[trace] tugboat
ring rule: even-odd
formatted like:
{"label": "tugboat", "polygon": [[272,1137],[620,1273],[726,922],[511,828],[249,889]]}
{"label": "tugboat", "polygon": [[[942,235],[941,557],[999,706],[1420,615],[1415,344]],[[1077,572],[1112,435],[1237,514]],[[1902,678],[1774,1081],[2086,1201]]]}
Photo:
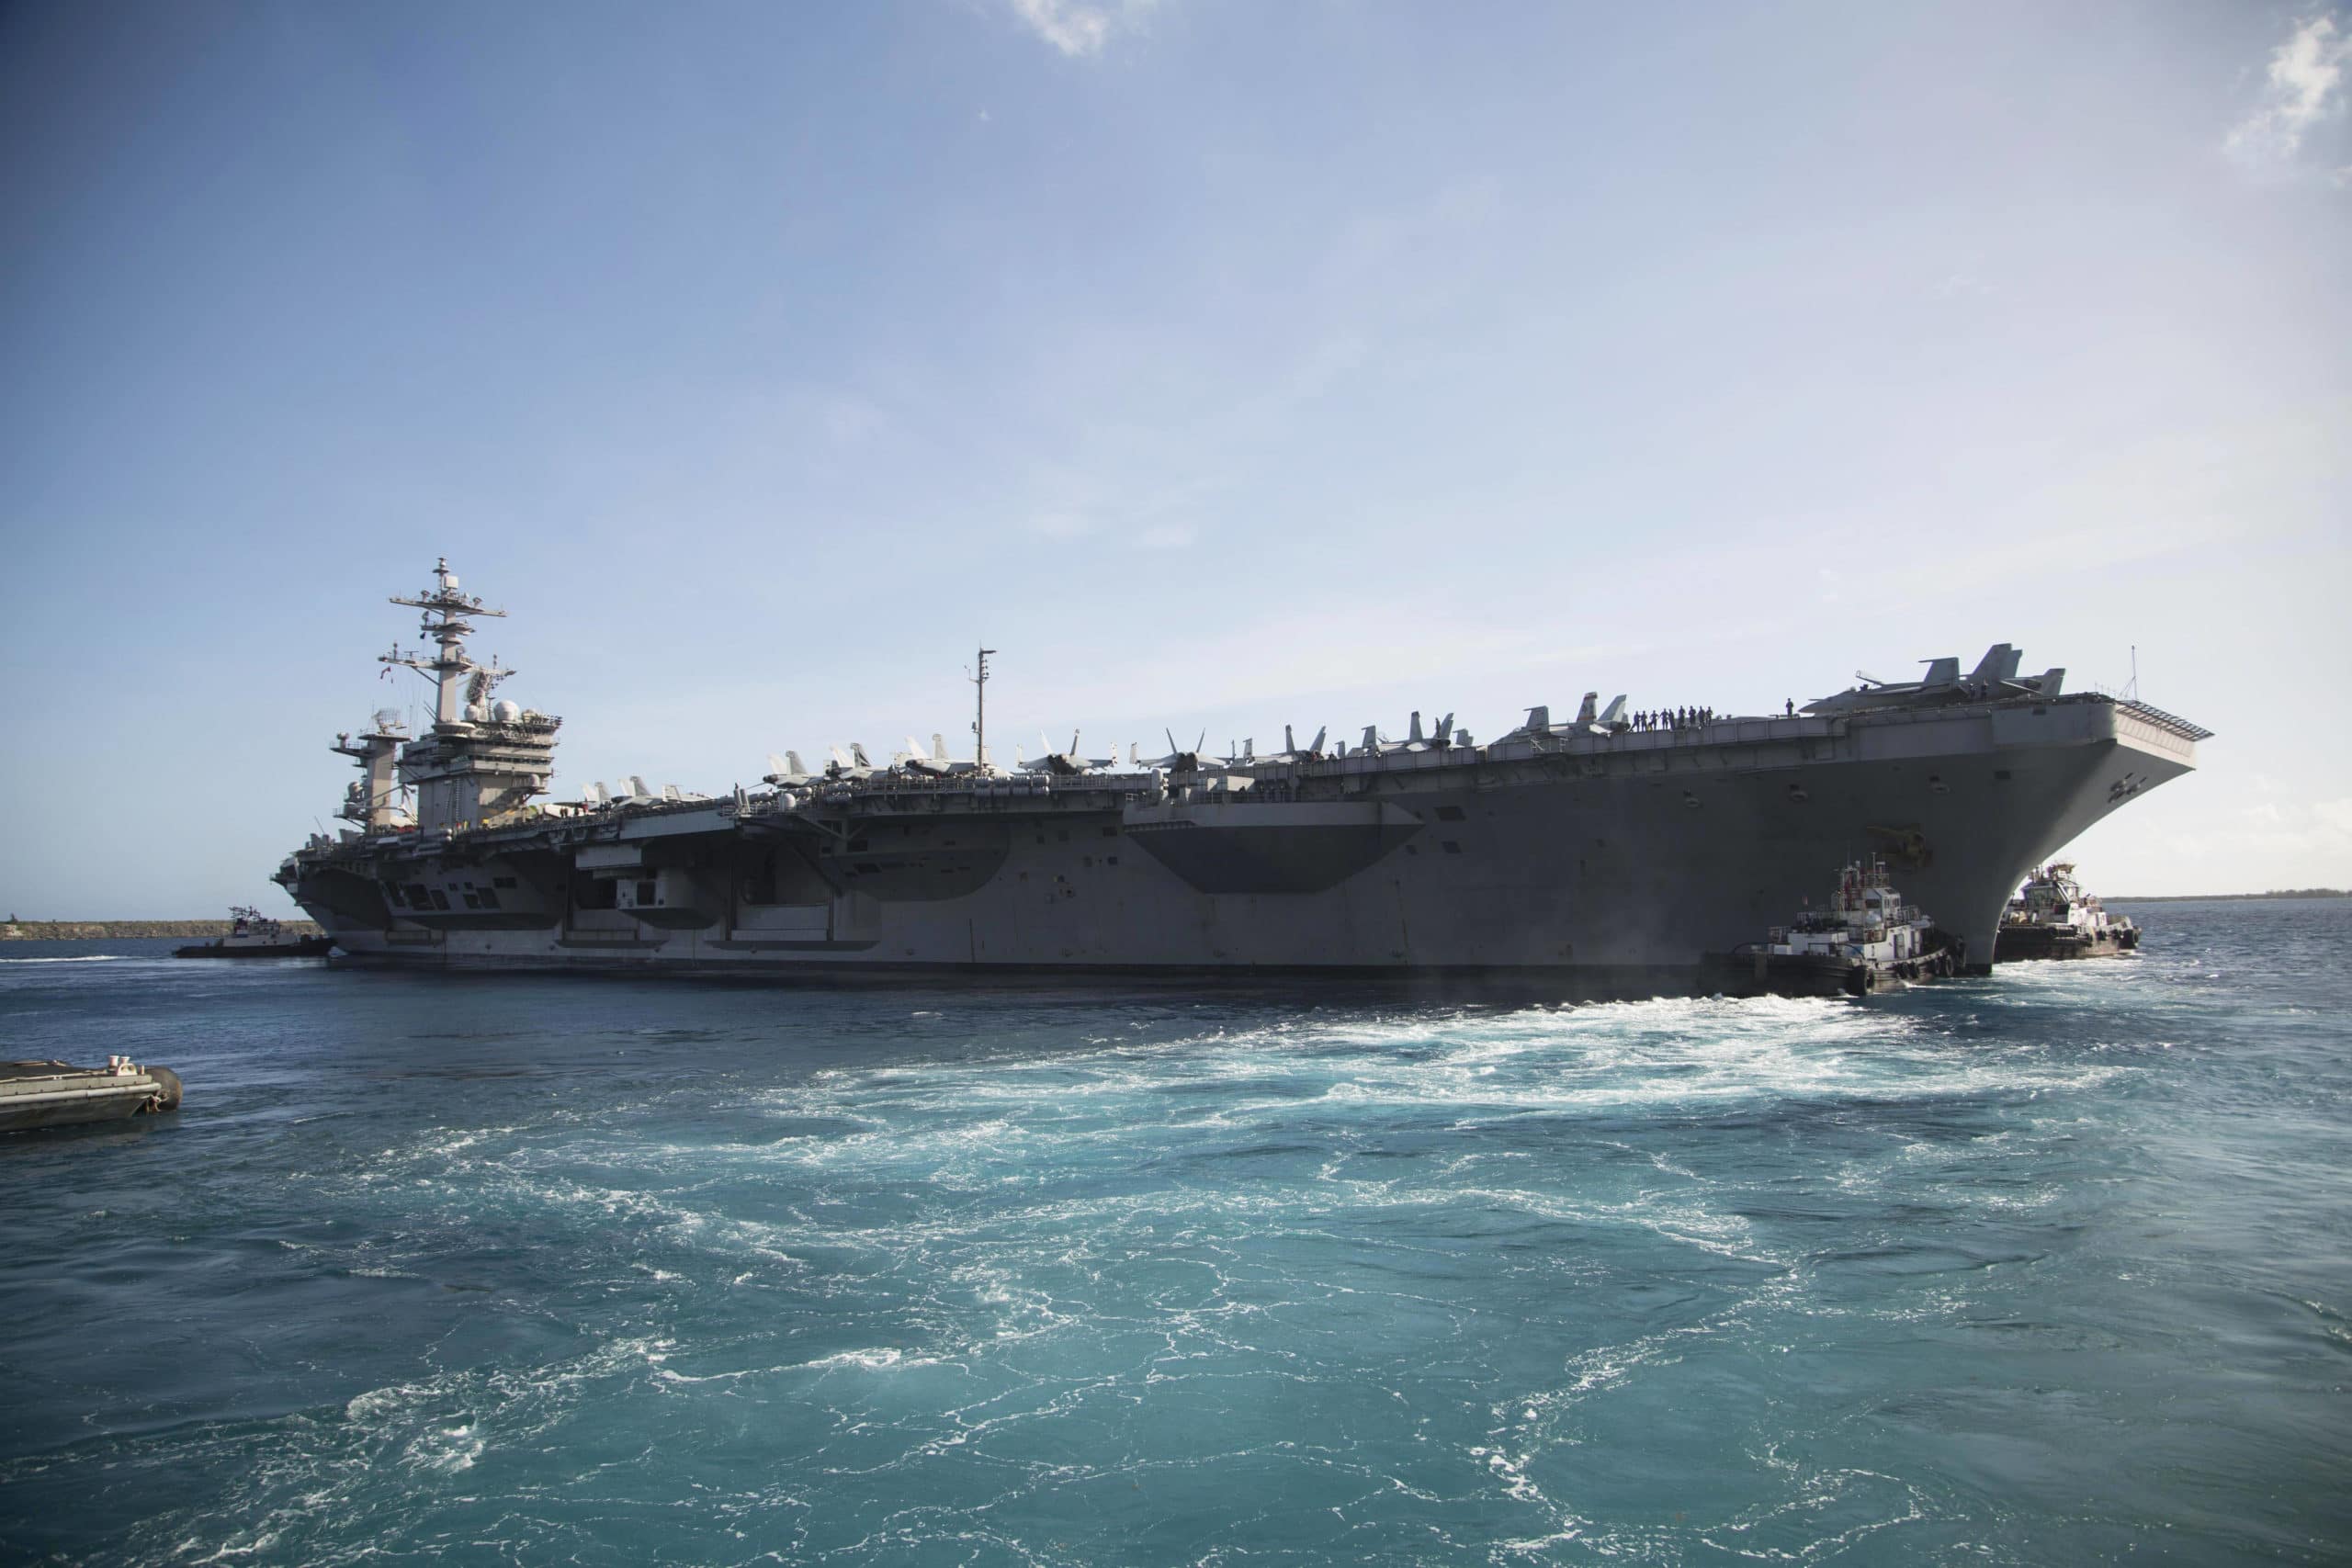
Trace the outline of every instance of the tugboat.
{"label": "tugboat", "polygon": [[168,1067],[140,1067],[124,1055],[112,1055],[104,1069],[76,1068],[59,1061],[0,1062],[0,1132],[101,1122],[175,1110],[182,1099],[182,1084]]}
{"label": "tugboat", "polygon": [[1962,967],[1965,942],[1937,928],[1925,913],[1905,904],[1891,884],[1883,859],[1849,863],[1827,907],[1805,911],[1792,926],[1770,928],[1765,942],[1744,944],[1728,954],[1712,955],[1712,965],[1726,975],[1723,989],[1729,995],[1864,996],[1907,983],[1951,976]]}
{"label": "tugboat", "polygon": [[2045,959],[2070,959],[2114,956],[2136,950],[2142,933],[2129,917],[2110,915],[2095,897],[2086,894],[2075,880],[2073,863],[2052,863],[2032,876],[2007,908],[1996,937],[1995,963]]}
{"label": "tugboat", "polygon": [[181,958],[276,958],[325,956],[334,942],[329,936],[305,937],[288,935],[280,921],[263,916],[251,907],[232,907],[232,925],[229,934],[211,942],[175,948],[174,956]]}

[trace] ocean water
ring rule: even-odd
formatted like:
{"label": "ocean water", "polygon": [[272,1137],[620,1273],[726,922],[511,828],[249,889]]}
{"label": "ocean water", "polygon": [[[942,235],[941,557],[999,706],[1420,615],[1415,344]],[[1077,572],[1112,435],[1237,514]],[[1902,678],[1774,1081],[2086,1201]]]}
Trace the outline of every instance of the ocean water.
{"label": "ocean water", "polygon": [[0,1561],[188,1563],[2001,1563],[2346,1562],[2352,1548],[2352,901],[2150,905],[2139,959],[2034,966],[1869,1002],[1684,1000],[1565,1007],[1358,1000],[1340,989],[1217,995],[786,988],[570,978],[431,978],[169,961],[159,944],[11,944],[0,956],[0,1025],[9,1055],[95,1062],[117,1049],[182,1072],[184,1110],[105,1128],[0,1136]]}

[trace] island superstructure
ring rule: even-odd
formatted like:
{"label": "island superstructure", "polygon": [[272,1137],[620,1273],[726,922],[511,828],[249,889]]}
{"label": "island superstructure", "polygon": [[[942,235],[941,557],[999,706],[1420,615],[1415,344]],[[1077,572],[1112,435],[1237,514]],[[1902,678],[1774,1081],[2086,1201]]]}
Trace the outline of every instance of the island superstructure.
{"label": "island superstructure", "polygon": [[2000,643],[1964,675],[1956,658],[1934,660],[1917,682],[1863,682],[1792,713],[1639,728],[1592,693],[1566,723],[1538,705],[1510,732],[1481,744],[1446,717],[1395,741],[1368,728],[1361,743],[1221,757],[1175,748],[1154,762],[1055,752],[1013,771],[914,748],[878,766],[857,746],[817,772],[781,758],[758,788],[715,798],[589,785],[569,801],[551,796],[558,719],[492,695],[507,672],[467,655],[474,621],[498,614],[463,592],[444,561],[430,590],[393,601],[421,611],[432,651],[381,656],[432,675],[437,700],[430,732],[411,738],[390,710],[334,747],[360,770],[341,813],[352,826],[288,855],[276,877],[335,941],[341,963],[442,968],[625,968],[716,974],[865,975],[1000,972],[1544,976],[1592,994],[1686,989],[1703,983],[1706,953],[1728,950],[1800,903],[1824,873],[1863,853],[1883,860],[1975,956],[1991,954],[2003,908],[2022,874],[2111,811],[2193,767],[2206,730],[2137,701],[2065,689],[2064,670],[2020,679],[2018,651]]}

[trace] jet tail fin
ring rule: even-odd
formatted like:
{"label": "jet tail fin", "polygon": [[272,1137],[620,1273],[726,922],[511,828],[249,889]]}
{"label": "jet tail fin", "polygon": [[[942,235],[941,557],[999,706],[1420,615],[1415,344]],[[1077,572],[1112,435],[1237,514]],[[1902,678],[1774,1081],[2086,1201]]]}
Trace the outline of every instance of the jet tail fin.
{"label": "jet tail fin", "polygon": [[1973,682],[1990,684],[2014,679],[2021,658],[2021,652],[2005,642],[1993,645],[1980,661],[1971,678]]}

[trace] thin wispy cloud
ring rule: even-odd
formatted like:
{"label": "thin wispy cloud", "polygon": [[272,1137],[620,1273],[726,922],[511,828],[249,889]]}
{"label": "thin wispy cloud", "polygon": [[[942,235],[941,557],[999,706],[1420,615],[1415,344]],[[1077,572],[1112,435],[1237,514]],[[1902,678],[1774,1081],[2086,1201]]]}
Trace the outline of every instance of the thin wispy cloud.
{"label": "thin wispy cloud", "polygon": [[1082,536],[1093,531],[1092,520],[1082,513],[1072,511],[1050,511],[1032,515],[1024,525],[1030,532],[1047,538],[1064,539]]}
{"label": "thin wispy cloud", "polygon": [[2306,137],[2316,125],[2343,112],[2346,63],[2352,59],[2352,34],[2340,28],[2333,16],[2318,16],[2306,20],[2271,55],[2259,104],[2227,136],[2229,153],[2249,167],[2275,172],[2291,164],[2301,152]]}
{"label": "thin wispy cloud", "polygon": [[1195,540],[1195,532],[1191,526],[1182,525],[1154,525],[1144,528],[1135,536],[1135,546],[1140,549],[1159,551],[1180,549],[1190,547]]}
{"label": "thin wispy cloud", "polygon": [[1099,55],[1114,33],[1131,28],[1151,8],[1157,0],[1120,0],[1114,4],[1090,3],[1086,0],[1011,0],[1013,13],[1033,33],[1067,57],[1079,58]]}
{"label": "thin wispy cloud", "polygon": [[818,422],[828,441],[835,446],[859,446],[881,433],[888,423],[886,415],[874,403],[854,394],[837,393],[820,399],[817,412]]}

